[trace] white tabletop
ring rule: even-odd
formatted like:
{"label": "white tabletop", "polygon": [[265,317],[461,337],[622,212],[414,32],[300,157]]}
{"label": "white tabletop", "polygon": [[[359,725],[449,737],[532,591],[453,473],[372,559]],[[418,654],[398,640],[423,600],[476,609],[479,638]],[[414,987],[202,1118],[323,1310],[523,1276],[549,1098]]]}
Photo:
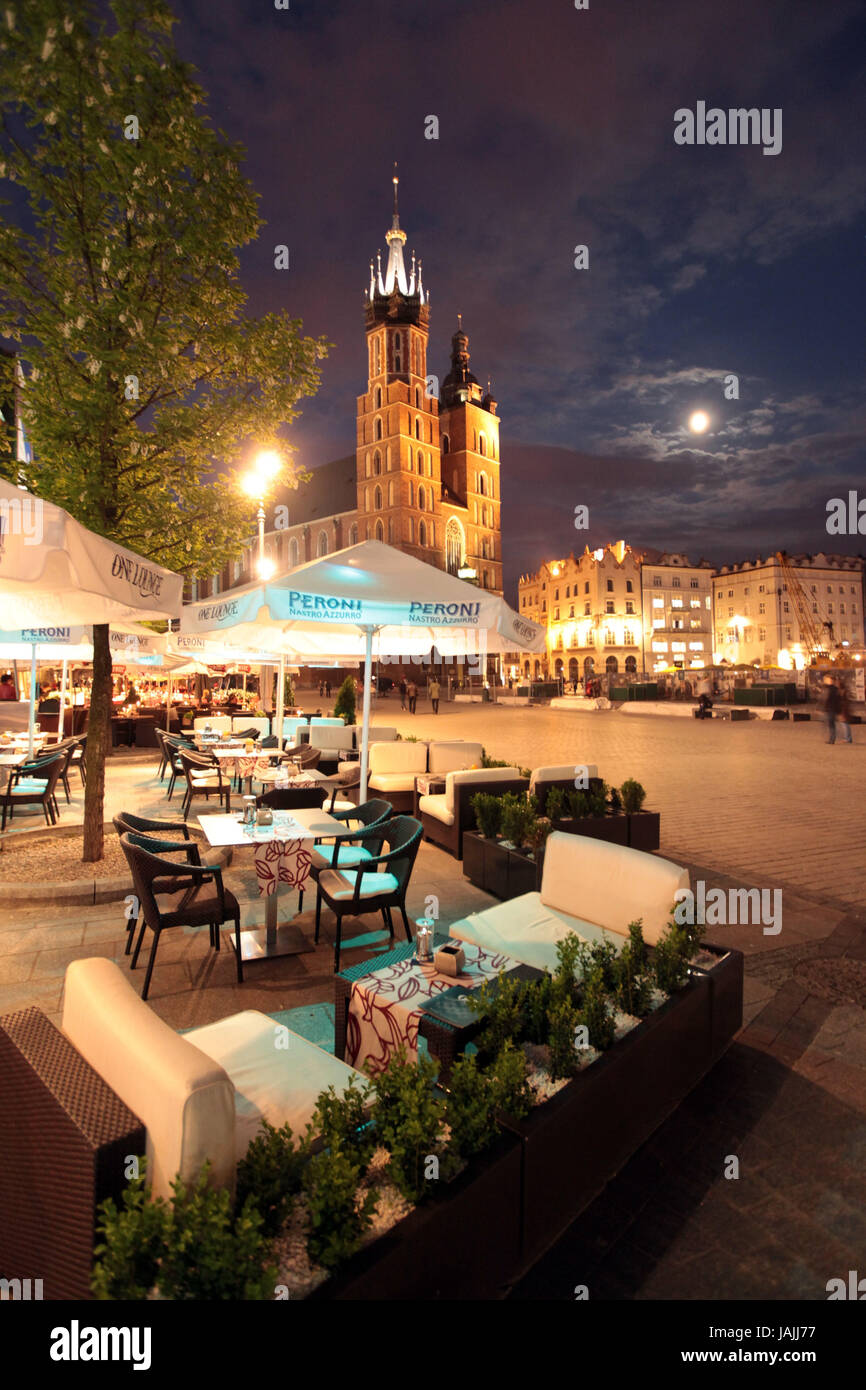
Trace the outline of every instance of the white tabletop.
{"label": "white tabletop", "polygon": [[312,839],[343,834],[346,828],[344,823],[327,813],[315,808],[297,808],[286,812],[275,811],[274,816],[280,820],[285,817],[285,821],[269,826],[256,827],[254,836],[244,834],[242,823],[233,815],[217,814],[198,816],[198,822],[211,846],[232,846],[253,845],[277,839]]}

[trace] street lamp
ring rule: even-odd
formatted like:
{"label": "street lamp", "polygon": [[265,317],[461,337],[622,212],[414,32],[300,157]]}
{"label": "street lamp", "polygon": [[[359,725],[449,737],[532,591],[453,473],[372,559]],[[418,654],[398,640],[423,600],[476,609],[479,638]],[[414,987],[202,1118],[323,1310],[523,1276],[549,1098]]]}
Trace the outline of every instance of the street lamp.
{"label": "street lamp", "polygon": [[260,579],[267,580],[273,575],[275,567],[272,561],[265,556],[264,542],[265,512],[265,501],[269,488],[279,475],[282,467],[282,460],[276,452],[268,450],[259,453],[254,461],[253,468],[241,478],[241,484],[244,490],[258,505],[257,515],[258,525],[258,559],[256,567]]}

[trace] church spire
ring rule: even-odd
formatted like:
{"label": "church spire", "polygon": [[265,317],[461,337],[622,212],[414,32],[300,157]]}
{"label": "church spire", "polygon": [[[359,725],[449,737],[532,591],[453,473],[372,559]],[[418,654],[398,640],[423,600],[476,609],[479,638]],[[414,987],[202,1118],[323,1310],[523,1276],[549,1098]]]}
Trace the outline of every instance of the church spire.
{"label": "church spire", "polygon": [[399,178],[395,162],[392,180],[393,192],[393,207],[391,228],[384,235],[389,248],[387,263],[383,274],[381,266],[381,256],[377,257],[377,273],[371,273],[370,285],[366,297],[369,303],[379,298],[389,298],[396,293],[423,306],[429,301],[423,289],[421,275],[421,262],[417,262],[413,251],[411,268],[408,273],[404,260],[404,249],[407,239],[406,234],[400,226],[398,197],[399,189]]}

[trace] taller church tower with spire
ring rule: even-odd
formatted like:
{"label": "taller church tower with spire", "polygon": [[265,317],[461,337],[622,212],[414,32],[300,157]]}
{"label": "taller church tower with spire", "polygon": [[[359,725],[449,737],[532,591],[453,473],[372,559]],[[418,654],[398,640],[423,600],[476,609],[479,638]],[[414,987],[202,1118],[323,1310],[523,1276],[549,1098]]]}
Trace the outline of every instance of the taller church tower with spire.
{"label": "taller church tower with spire", "polygon": [[469,369],[468,339],[460,318],[452,342],[451,369],[439,389],[437,376],[428,373],[429,297],[423,286],[421,264],[413,254],[408,272],[403,254],[407,238],[399,223],[398,179],[394,177],[392,227],[386,232],[387,262],[383,273],[381,252],[371,265],[365,304],[368,379],[366,391],[357,399],[356,469],[358,538],[379,539],[441,568],[475,579],[482,587],[502,592],[498,417],[491,391],[483,392]]}

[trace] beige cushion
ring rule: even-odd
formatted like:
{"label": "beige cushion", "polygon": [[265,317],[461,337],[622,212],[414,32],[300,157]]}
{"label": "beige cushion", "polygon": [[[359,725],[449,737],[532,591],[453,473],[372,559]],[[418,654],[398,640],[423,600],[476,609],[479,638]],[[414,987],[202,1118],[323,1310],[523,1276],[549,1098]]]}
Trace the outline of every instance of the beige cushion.
{"label": "beige cushion", "polygon": [[326,750],[342,751],[352,749],[354,745],[354,730],[352,726],[318,725],[311,727],[309,740],[310,746]]}
{"label": "beige cushion", "polygon": [[66,970],[62,1028],[69,1040],[146,1126],[148,1175],[155,1194],[170,1198],[172,1181],[178,1172],[186,1180],[194,1180],[206,1158],[211,1160],[214,1185],[233,1187],[235,1164],[235,1091],[224,1069],[189,1040],[179,1035],[142,1001],[121,969],[105,957],[73,961]]}
{"label": "beige cushion", "polygon": [[430,773],[445,774],[449,772],[463,769],[480,768],[483,751],[483,744],[461,741],[443,741],[430,743],[428,767]]}
{"label": "beige cushion", "polygon": [[419,811],[428,814],[450,827],[454,824],[455,816],[454,811],[449,808],[446,794],[419,796]]}
{"label": "beige cushion", "polygon": [[565,765],[547,766],[534,769],[531,773],[530,780],[530,795],[534,792],[536,781],[554,782],[569,779],[573,785],[577,767],[585,768],[588,777],[598,777],[597,765],[583,765],[575,763]]}
{"label": "beige cushion", "polygon": [[623,945],[625,938],[605,933],[598,926],[544,906],[539,893],[529,893],[470,916],[450,926],[448,935],[471,942],[495,953],[505,953],[528,965],[553,972],[558,965],[556,943],[572,930],[586,940],[601,940],[606,936],[617,945]]}
{"label": "beige cushion", "polygon": [[668,924],[677,889],[689,889],[689,872],[672,862],[647,853],[577,835],[555,832],[547,839],[541,889],[541,902],[559,912],[578,912],[583,919],[623,935],[627,934],[629,923],[641,917],[644,940],[655,946]]}
{"label": "beige cushion", "polygon": [[263,716],[242,715],[233,716],[231,723],[232,732],[237,732],[252,728],[257,729],[262,737],[270,734],[270,718]]}
{"label": "beige cushion", "polygon": [[[499,781],[519,779],[520,775],[519,769],[515,767],[503,767],[505,768],[475,769],[470,769],[447,773],[445,797],[448,809],[453,815],[455,807],[455,796],[454,789],[456,785],[467,782],[478,783],[480,790],[487,790],[487,784]],[[495,787],[491,790],[495,795]]]}
{"label": "beige cushion", "polygon": [[[396,727],[384,726],[371,726],[369,730],[369,743],[378,742],[396,741],[398,731]],[[362,726],[356,726],[356,745],[360,748],[362,736]]]}
{"label": "beige cushion", "polygon": [[414,775],[424,773],[427,769],[427,747],[426,743],[403,741],[372,743],[369,749],[369,774],[410,774],[410,787]]}
{"label": "beige cushion", "polygon": [[341,871],[327,869],[320,873],[319,883],[328,896],[336,900],[350,899],[354,896],[357,874],[361,872],[361,881],[360,898],[364,899],[387,893],[393,893],[400,887],[395,876],[388,872],[364,872],[348,869]]}
{"label": "beige cushion", "polygon": [[368,778],[368,789],[384,792],[410,792],[414,790],[415,773],[379,773]]}
{"label": "beige cushion", "polygon": [[311,1119],[319,1093],[332,1085],[340,1095],[358,1073],[352,1068],[299,1035],[284,1028],[261,1012],[249,1010],[193,1030],[185,1037],[227,1074],[234,1086],[234,1121],[235,1157],[240,1161],[265,1118],[277,1128],[288,1122],[296,1138],[302,1135]]}

